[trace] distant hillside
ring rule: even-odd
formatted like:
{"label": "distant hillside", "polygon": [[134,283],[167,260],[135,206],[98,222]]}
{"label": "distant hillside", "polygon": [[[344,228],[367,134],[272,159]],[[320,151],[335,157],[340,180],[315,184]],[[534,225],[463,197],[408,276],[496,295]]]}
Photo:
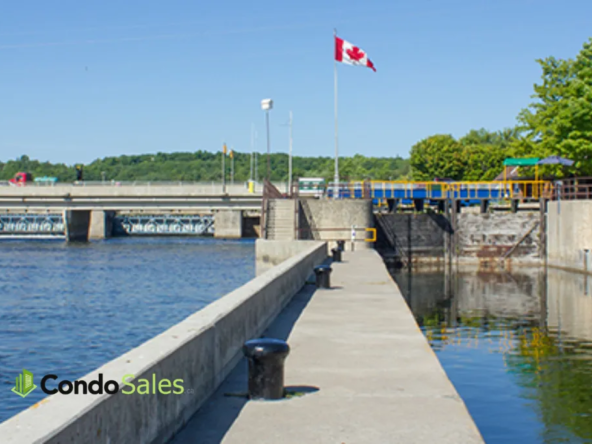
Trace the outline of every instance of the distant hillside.
{"label": "distant hillside", "polygon": [[[147,181],[168,180],[191,181],[219,181],[221,177],[221,152],[215,153],[199,151],[192,153],[163,153],[102,158],[84,166],[84,180],[101,181],[104,173],[105,180],[127,181],[132,180]],[[341,180],[352,180],[375,179],[379,180],[398,179],[409,176],[410,172],[409,160],[398,157],[386,158],[366,157],[358,154],[353,157],[342,157],[339,164]],[[74,181],[76,176],[75,166],[30,160],[26,155],[18,159],[0,163],[0,180],[6,180],[13,177],[15,173],[20,171],[31,172],[35,177],[48,176],[57,177],[61,181]],[[293,177],[322,177],[332,180],[334,172],[334,159],[329,157],[293,157]],[[288,154],[272,154],[270,158],[271,168],[271,179],[275,181],[286,181],[288,177]],[[251,154],[234,153],[235,182],[247,181],[250,176]],[[258,171],[260,180],[265,177],[267,168],[267,155],[259,154],[258,159]],[[227,179],[229,179],[231,159],[226,155]]]}

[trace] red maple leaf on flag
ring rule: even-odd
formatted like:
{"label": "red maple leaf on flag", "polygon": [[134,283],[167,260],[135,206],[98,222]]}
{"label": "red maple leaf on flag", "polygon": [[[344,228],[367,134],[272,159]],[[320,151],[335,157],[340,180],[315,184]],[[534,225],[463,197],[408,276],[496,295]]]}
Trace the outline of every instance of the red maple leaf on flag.
{"label": "red maple leaf on flag", "polygon": [[357,47],[352,47],[351,49],[347,49],[346,52],[349,57],[353,60],[355,61],[359,61],[363,58],[365,57],[365,53],[362,51]]}

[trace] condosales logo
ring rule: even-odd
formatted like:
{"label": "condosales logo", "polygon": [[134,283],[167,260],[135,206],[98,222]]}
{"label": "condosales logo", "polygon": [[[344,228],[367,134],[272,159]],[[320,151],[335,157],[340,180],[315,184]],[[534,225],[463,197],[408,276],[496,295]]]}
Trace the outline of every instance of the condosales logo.
{"label": "condosales logo", "polygon": [[[47,374],[41,379],[40,386],[41,390],[45,393],[51,395],[58,393],[65,395],[76,394],[89,394],[100,395],[105,393],[110,394],[117,394],[120,390],[120,383],[114,380],[104,381],[103,374],[99,374],[96,380],[87,381],[81,380],[74,381],[66,380],[59,380],[58,376],[54,374]],[[153,373],[149,379],[142,378],[135,380],[134,374],[125,374],[121,380],[121,393],[128,395],[136,393],[141,395],[158,393],[163,395],[174,394],[180,395],[185,392],[182,379],[176,379],[171,381],[170,379],[156,379],[156,375]],[[27,395],[36,387],[33,383],[33,374],[23,369],[23,374],[16,377],[16,384],[12,391],[23,397]]]}

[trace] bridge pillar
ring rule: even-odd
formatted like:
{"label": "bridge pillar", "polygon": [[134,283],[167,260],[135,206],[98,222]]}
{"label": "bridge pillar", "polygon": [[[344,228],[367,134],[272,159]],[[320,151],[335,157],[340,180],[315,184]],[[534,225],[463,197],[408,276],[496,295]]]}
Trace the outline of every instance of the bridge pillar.
{"label": "bridge pillar", "polygon": [[114,212],[110,211],[98,210],[91,210],[90,220],[89,239],[104,239],[112,237],[113,228],[113,224]]}
{"label": "bridge pillar", "polygon": [[214,236],[217,238],[242,238],[243,220],[242,210],[223,210],[217,212],[214,216]]}
{"label": "bridge pillar", "polygon": [[415,210],[419,212],[423,212],[425,200],[423,199],[414,199],[413,201]]}
{"label": "bridge pillar", "polygon": [[81,241],[85,242],[88,241],[89,235],[90,218],[91,210],[65,210],[63,214],[63,218],[65,229],[66,241]]}

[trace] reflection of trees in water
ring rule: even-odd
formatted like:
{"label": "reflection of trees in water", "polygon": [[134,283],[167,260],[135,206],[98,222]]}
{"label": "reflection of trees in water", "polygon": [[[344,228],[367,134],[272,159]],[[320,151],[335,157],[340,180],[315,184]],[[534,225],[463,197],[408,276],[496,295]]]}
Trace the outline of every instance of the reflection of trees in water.
{"label": "reflection of trees in water", "polygon": [[528,395],[536,401],[542,421],[546,427],[546,433],[551,438],[559,431],[558,427],[564,427],[581,438],[592,439],[592,353],[580,350],[580,344],[574,341],[564,342],[542,330],[535,329],[524,332],[512,353],[508,356],[507,363],[512,373],[516,375],[518,383],[527,390]]}
{"label": "reflection of trees in water", "polygon": [[[505,367],[523,390],[521,396],[533,400],[544,429],[543,442],[578,442],[578,438],[592,441],[592,346],[587,323],[592,296],[576,291],[578,276],[553,275],[547,280],[535,272],[496,276],[492,273],[455,273],[451,276],[441,273],[428,273],[395,277],[433,349],[440,352],[451,346],[486,349],[490,352],[502,354]],[[572,340],[574,332],[584,336]],[[547,298],[548,286],[554,292]],[[564,307],[560,313],[556,306]],[[591,299],[582,300],[581,295]]]}

